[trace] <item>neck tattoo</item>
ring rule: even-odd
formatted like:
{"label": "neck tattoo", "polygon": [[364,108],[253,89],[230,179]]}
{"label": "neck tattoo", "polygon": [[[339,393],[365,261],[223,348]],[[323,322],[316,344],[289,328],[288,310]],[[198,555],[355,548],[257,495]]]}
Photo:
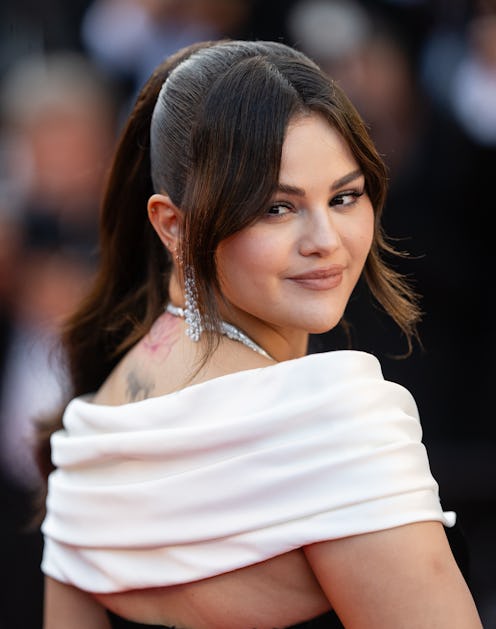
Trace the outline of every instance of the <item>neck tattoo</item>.
{"label": "neck tattoo", "polygon": [[[274,360],[265,350],[237,327],[224,321],[221,321],[220,326],[221,333],[231,339],[241,343],[250,349],[269,359]],[[166,311],[173,316],[184,318],[185,316],[185,312],[183,308],[175,306],[169,303],[166,308]]]}

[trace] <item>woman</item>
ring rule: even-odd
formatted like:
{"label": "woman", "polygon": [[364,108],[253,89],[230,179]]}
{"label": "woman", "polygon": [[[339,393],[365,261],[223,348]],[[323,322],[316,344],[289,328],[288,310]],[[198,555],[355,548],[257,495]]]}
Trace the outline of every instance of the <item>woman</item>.
{"label": "woman", "polygon": [[65,411],[63,428],[51,436],[54,471],[49,478],[43,569],[46,575],[45,629],[123,626],[124,621],[186,629],[309,627],[393,628],[428,627],[472,629],[481,626],[472,598],[451,553],[443,527],[453,525],[454,514],[443,513],[424,451],[414,401],[403,387],[384,381],[375,357],[351,350],[306,356],[308,334],[328,331],[340,322],[355,284],[363,273],[373,295],[411,340],[419,312],[406,283],[381,260],[384,252],[392,253],[379,228],[387,174],[358,115],[337,86],[304,55],[279,43],[226,41],[200,44],[184,49],[160,66],[143,90],[121,138],[103,206],[100,271],[93,291],[69,323],[65,335],[75,397]]}

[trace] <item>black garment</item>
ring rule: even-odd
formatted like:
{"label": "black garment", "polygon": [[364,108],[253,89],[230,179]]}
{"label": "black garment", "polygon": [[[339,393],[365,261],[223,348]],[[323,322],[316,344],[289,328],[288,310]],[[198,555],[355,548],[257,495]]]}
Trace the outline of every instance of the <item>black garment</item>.
{"label": "black garment", "polygon": [[[287,628],[285,629],[344,629],[344,627],[335,613],[332,611],[312,619]],[[129,621],[121,618],[109,612],[108,614],[111,621],[111,625],[113,629],[180,629],[175,627],[167,627],[160,625],[145,625]]]}

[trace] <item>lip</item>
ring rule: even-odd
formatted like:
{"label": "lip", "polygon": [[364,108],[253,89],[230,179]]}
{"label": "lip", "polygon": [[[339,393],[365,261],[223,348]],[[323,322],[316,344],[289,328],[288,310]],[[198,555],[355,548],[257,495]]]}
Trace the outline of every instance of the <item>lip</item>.
{"label": "lip", "polygon": [[340,265],[332,265],[334,266],[322,269],[317,269],[293,276],[289,277],[288,279],[303,287],[314,290],[328,290],[336,287],[342,282],[344,267]]}

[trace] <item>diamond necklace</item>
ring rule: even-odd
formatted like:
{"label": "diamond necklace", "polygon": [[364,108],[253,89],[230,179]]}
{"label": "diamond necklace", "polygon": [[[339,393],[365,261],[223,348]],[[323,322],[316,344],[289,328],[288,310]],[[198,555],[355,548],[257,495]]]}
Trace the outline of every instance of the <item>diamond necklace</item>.
{"label": "diamond necklace", "polygon": [[[220,326],[221,333],[231,339],[242,343],[243,345],[269,359],[274,360],[265,350],[243,332],[233,325],[222,320]],[[183,308],[175,306],[169,303],[166,307],[166,311],[172,315],[178,317],[185,318],[185,311]]]}

